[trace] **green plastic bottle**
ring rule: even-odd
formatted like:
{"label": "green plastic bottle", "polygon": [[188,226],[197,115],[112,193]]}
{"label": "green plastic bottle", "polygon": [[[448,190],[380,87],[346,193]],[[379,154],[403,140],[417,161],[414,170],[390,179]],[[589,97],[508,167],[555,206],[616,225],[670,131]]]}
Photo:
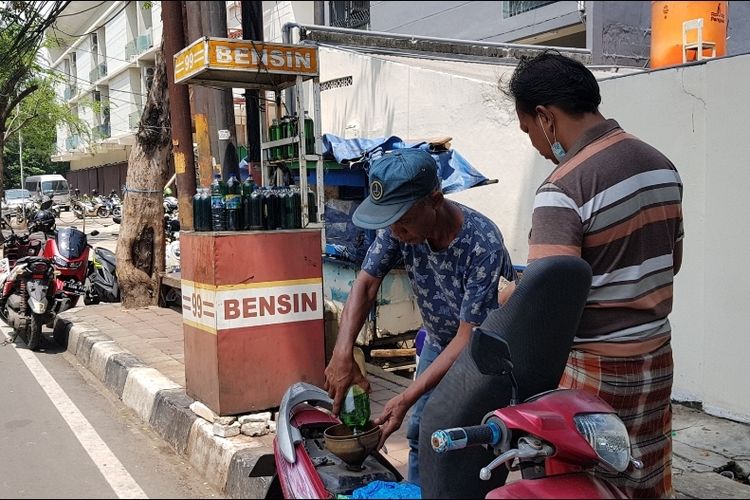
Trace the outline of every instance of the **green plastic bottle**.
{"label": "green plastic bottle", "polygon": [[252,213],[251,196],[255,189],[255,185],[251,177],[247,177],[243,182],[241,188],[241,212],[242,230],[250,230],[252,222]]}
{"label": "green plastic bottle", "polygon": [[350,387],[343,401],[340,416],[341,421],[355,433],[363,431],[370,418],[370,405],[369,396],[366,391],[356,384]]}

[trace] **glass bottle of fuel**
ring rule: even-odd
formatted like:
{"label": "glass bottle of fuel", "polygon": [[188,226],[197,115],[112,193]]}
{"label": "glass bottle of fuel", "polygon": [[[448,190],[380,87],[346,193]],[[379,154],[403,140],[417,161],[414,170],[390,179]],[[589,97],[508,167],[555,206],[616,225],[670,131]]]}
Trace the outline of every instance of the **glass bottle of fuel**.
{"label": "glass bottle of fuel", "polygon": [[201,200],[202,188],[198,188],[195,195],[193,197],[193,225],[195,231],[203,231],[204,224],[202,220],[201,205]]}
{"label": "glass bottle of fuel", "polygon": [[363,431],[370,418],[370,404],[369,397],[366,391],[356,384],[349,388],[343,400],[339,417],[341,421],[355,433]]}
{"label": "glass bottle of fuel", "polygon": [[221,174],[217,172],[210,188],[211,198],[211,221],[213,231],[226,231],[226,211],[225,200],[224,198],[227,193],[227,185],[221,178]]}
{"label": "glass bottle of fuel", "polygon": [[200,199],[201,227],[200,231],[212,231],[212,218],[211,197],[209,189],[204,187],[200,189],[201,194]]}
{"label": "glass bottle of fuel", "polygon": [[233,173],[227,183],[227,193],[224,197],[225,201],[226,219],[226,229],[229,231],[239,231],[241,228],[241,183]]}
{"label": "glass bottle of fuel", "polygon": [[251,177],[249,175],[242,184],[241,206],[242,218],[241,216],[243,230],[250,230],[252,223],[252,207],[251,196],[255,189],[255,185]]}

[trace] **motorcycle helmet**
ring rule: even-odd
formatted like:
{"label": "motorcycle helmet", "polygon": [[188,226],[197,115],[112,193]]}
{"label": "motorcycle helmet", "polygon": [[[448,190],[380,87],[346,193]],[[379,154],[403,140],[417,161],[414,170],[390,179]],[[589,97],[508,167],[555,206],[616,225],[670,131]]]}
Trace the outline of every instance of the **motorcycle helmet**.
{"label": "motorcycle helmet", "polygon": [[50,233],[54,231],[55,227],[55,218],[53,213],[49,210],[41,210],[37,212],[33,218],[32,223],[33,226],[36,231],[40,231],[45,233]]}

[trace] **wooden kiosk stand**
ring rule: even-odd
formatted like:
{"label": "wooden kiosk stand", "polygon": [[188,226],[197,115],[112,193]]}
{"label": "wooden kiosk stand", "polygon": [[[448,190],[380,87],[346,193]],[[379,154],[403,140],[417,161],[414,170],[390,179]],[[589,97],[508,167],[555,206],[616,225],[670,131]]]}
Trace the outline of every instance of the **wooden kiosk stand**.
{"label": "wooden kiosk stand", "polygon": [[[188,395],[204,403],[220,416],[264,410],[278,406],[285,391],[293,383],[303,381],[321,386],[324,379],[324,311],[321,226],[317,220],[310,220],[307,196],[301,196],[302,229],[265,231],[207,232],[185,231],[180,235],[186,382]],[[246,88],[277,92],[296,86],[298,134],[291,138],[262,143],[261,158],[269,148],[299,143],[299,183],[302,194],[308,191],[307,163],[315,162],[318,215],[323,211],[323,169],[320,155],[305,151],[304,102],[304,81],[312,79],[316,150],[320,151],[320,109],[317,47],[304,45],[283,45],[242,40],[205,37],[198,40],[175,55],[175,83]],[[268,166],[262,159],[264,187],[269,184]],[[266,133],[265,116],[261,114],[261,135]]]}

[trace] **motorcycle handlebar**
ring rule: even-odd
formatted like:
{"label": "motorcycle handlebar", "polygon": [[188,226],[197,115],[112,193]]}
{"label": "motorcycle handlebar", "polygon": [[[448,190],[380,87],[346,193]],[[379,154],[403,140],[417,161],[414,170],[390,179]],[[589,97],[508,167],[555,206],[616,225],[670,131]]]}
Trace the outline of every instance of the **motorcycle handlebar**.
{"label": "motorcycle handlebar", "polygon": [[438,453],[442,453],[465,448],[470,446],[487,445],[494,446],[501,442],[502,434],[500,427],[495,422],[487,422],[489,423],[474,426],[462,427],[436,431],[432,434],[431,443],[433,450]]}

